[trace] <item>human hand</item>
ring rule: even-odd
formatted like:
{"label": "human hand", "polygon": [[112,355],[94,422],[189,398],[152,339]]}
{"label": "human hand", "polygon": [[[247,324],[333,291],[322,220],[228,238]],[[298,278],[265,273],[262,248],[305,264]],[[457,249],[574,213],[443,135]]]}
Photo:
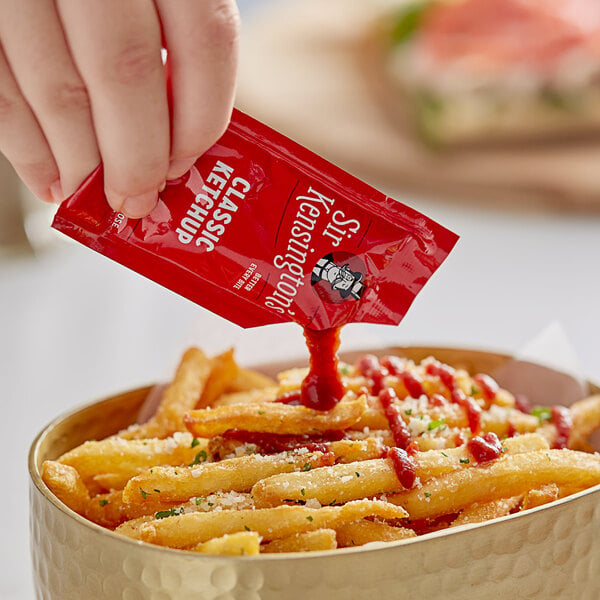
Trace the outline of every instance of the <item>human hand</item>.
{"label": "human hand", "polygon": [[[180,177],[223,133],[231,116],[237,63],[238,15],[235,0],[11,0],[0,0],[0,149],[35,195],[48,202],[59,202],[70,195],[102,160],[104,167],[105,193],[112,208],[136,219],[150,213],[166,180]],[[161,35],[168,52],[166,68],[161,61]]]}

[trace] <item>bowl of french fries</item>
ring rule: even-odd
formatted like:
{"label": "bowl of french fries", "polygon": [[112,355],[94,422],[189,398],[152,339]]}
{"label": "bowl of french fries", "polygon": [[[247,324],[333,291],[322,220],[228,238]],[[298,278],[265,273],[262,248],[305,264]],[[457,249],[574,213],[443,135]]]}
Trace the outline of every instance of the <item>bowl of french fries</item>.
{"label": "bowl of french fries", "polygon": [[[447,599],[498,597],[595,599],[600,597],[600,458],[589,439],[600,426],[600,387],[589,382],[589,395],[565,408],[549,397],[545,406],[526,406],[526,400],[497,385],[490,375],[512,360],[506,355],[479,351],[437,348],[389,348],[366,354],[343,355],[339,368],[347,394],[331,411],[317,411],[293,402],[307,369],[276,364],[254,371],[236,365],[232,351],[210,358],[194,347],[185,353],[170,384],[137,389],[79,408],[53,421],[39,434],[30,451],[31,544],[36,597],[47,599],[190,599],[367,598],[378,593],[390,598],[410,599],[433,595]],[[413,472],[407,483],[389,451],[397,445],[398,427],[408,439],[403,455]],[[383,403],[380,388],[393,390],[392,402]]]}

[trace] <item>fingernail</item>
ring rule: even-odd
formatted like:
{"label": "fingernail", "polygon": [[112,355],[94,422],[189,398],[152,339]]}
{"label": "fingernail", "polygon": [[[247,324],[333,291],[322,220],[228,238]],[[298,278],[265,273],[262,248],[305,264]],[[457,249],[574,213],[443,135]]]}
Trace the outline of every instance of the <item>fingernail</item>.
{"label": "fingernail", "polygon": [[153,210],[157,203],[158,199],[158,194],[156,191],[153,191],[135,196],[128,197],[124,199],[119,210],[124,213],[127,217],[134,218],[141,218],[146,216]]}
{"label": "fingernail", "polygon": [[64,200],[64,196],[60,182],[60,180],[56,180],[56,181],[52,183],[49,187],[49,191],[51,196],[54,203],[59,204]]}
{"label": "fingernail", "polygon": [[167,180],[175,179],[180,177],[190,170],[194,164],[197,158],[186,158],[184,159],[177,159],[170,162],[169,168],[167,174]]}

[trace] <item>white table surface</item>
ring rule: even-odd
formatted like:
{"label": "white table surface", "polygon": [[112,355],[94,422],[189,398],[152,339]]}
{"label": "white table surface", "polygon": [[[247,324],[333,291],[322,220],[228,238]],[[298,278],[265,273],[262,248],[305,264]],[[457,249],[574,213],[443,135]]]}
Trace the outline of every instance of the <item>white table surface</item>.
{"label": "white table surface", "polygon": [[[0,379],[3,395],[1,429],[2,456],[2,518],[0,598],[32,599],[28,550],[26,452],[38,430],[56,415],[79,404],[125,389],[168,377],[182,350],[191,343],[215,352],[235,344],[240,361],[247,364],[285,356],[304,356],[301,333],[294,325],[244,331],[119,266],[83,247],[61,240],[39,257],[0,262]],[[446,263],[425,288],[400,327],[350,326],[343,335],[345,348],[383,343],[456,345],[515,351],[551,322],[558,320],[577,352],[584,372],[600,380],[600,276],[600,216],[476,209],[439,201],[406,201],[461,234],[461,241]]]}

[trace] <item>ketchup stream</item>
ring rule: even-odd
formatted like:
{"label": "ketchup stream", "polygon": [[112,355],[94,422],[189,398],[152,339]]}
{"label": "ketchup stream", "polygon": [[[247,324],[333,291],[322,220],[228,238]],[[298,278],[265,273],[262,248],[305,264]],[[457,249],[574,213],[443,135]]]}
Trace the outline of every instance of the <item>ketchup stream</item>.
{"label": "ketchup stream", "polygon": [[301,402],[303,406],[314,409],[323,411],[332,409],[342,398],[345,392],[338,369],[338,362],[337,351],[340,345],[339,328],[316,330],[305,328],[304,333],[310,356],[309,371],[301,386]]}

